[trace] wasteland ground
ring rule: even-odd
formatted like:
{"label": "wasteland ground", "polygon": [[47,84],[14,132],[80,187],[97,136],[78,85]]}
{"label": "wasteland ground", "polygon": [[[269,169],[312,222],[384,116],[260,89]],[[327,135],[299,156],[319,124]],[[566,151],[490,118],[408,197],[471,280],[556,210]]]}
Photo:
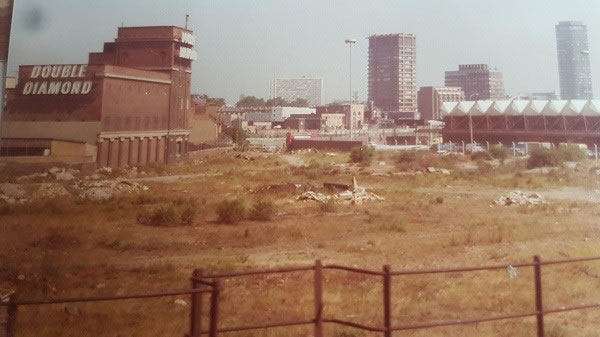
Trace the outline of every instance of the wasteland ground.
{"label": "wasteland ground", "polygon": [[[191,271],[198,267],[210,272],[287,265],[312,264],[318,258],[324,262],[375,269],[389,263],[393,270],[529,262],[536,253],[546,260],[600,255],[600,177],[596,174],[594,161],[585,161],[574,168],[528,171],[523,160],[509,160],[503,164],[427,154],[399,163],[395,153],[378,154],[370,166],[349,165],[347,153],[308,152],[284,155],[253,152],[241,155],[232,152],[198,156],[171,167],[140,168],[146,175],[115,172],[112,176],[127,175],[150,188],[145,192],[119,195],[100,203],[68,198],[34,200],[26,205],[1,208],[0,221],[0,288],[15,290],[21,299],[84,295],[124,294],[149,290],[189,288]],[[397,277],[392,280],[393,325],[534,310],[532,270],[518,267],[516,279],[504,271]],[[20,307],[17,336],[182,336],[188,330],[189,296],[79,304],[66,308],[62,305]],[[225,279],[221,305],[221,326],[311,318],[313,314],[312,272]],[[382,324],[381,278],[327,270],[324,289],[325,315],[377,326]],[[600,262],[545,267],[543,273],[545,308],[600,302]],[[300,191],[263,191],[264,186],[284,183],[307,184],[320,188],[324,182],[351,183],[353,175],[368,190],[387,199],[355,205],[296,201]],[[396,333],[393,336],[532,336],[535,332],[535,319],[519,319],[506,321]],[[596,336],[600,326],[600,310],[591,310],[546,316],[547,337]],[[270,200],[276,205],[272,221],[245,220],[235,224],[219,224],[215,209],[220,201],[239,197],[249,205],[258,200]],[[150,226],[137,223],[138,214],[161,207],[183,208],[191,205],[197,210],[193,225]],[[515,189],[539,192],[548,202],[539,206],[493,206],[493,200]],[[312,326],[222,334],[236,336],[311,336]],[[377,335],[328,324],[325,335],[340,337]],[[8,165],[0,167],[2,181],[13,181],[23,172]],[[430,166],[452,170],[450,175],[435,173],[413,173]],[[187,301],[187,306],[173,303],[177,298]],[[78,178],[94,173],[83,170]]]}

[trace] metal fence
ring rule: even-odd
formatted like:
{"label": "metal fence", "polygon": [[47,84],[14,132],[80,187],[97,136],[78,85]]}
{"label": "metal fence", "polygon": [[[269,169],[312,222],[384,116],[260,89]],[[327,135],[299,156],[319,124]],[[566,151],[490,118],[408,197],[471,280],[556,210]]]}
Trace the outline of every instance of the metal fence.
{"label": "metal fence", "polygon": [[[191,278],[192,288],[188,289],[129,295],[93,297],[58,298],[42,300],[19,300],[14,293],[2,305],[7,307],[6,337],[14,337],[18,310],[18,306],[82,302],[106,301],[182,295],[187,294],[191,295],[190,329],[185,337],[199,337],[206,334],[213,337],[220,333],[305,325],[314,325],[314,337],[323,337],[323,324],[336,324],[367,331],[381,333],[386,337],[390,337],[394,331],[412,330],[479,323],[530,317],[536,317],[538,337],[544,337],[544,315],[595,308],[600,307],[600,303],[593,303],[575,306],[544,309],[542,291],[542,267],[549,265],[568,264],[595,261],[600,261],[600,257],[545,261],[535,256],[532,262],[526,263],[462,267],[438,269],[426,269],[393,271],[389,265],[384,265],[382,271],[357,268],[333,264],[323,264],[317,259],[313,265],[279,268],[260,269],[206,274],[201,268],[194,271]],[[535,311],[525,312],[518,312],[480,317],[467,317],[455,320],[420,322],[403,325],[395,325],[391,314],[392,300],[391,286],[393,277],[464,272],[489,271],[523,267],[533,267],[534,277]],[[219,279],[259,275],[265,275],[309,271],[313,273],[314,315],[302,320],[290,320],[271,323],[259,323],[241,326],[219,326],[219,296],[222,289]],[[383,325],[371,326],[324,315],[323,290],[323,274],[324,270],[337,270],[368,275],[381,278],[383,290],[382,304],[384,316]],[[206,316],[209,322],[207,329],[202,326],[204,318],[202,310],[203,306],[204,294],[208,294],[210,311]]]}

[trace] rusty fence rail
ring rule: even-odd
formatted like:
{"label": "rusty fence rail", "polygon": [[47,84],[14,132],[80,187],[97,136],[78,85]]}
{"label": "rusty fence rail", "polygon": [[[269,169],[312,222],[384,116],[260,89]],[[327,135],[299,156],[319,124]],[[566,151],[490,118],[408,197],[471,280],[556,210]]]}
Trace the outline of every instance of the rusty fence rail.
{"label": "rusty fence rail", "polygon": [[[202,269],[197,269],[192,273],[190,289],[172,290],[124,295],[60,298],[33,300],[19,300],[15,294],[9,295],[8,300],[0,303],[7,308],[6,337],[15,337],[15,332],[18,306],[123,300],[185,295],[191,295],[190,327],[186,337],[199,337],[205,334],[214,337],[221,333],[306,325],[313,325],[315,337],[323,337],[323,323],[335,324],[373,332],[383,333],[384,337],[391,337],[393,331],[399,331],[472,324],[529,317],[536,317],[537,337],[544,337],[544,316],[550,314],[589,309],[600,308],[600,303],[594,303],[549,309],[543,308],[542,281],[542,266],[599,261],[600,257],[542,261],[539,257],[535,255],[533,262],[525,263],[430,269],[422,269],[393,271],[389,265],[384,265],[381,271],[331,264],[323,265],[320,260],[316,260],[314,265],[250,270],[205,274]],[[404,325],[393,325],[393,318],[391,314],[392,299],[391,288],[393,277],[402,276],[501,270],[518,267],[532,267],[534,272],[535,311],[465,318],[454,320],[420,322]],[[303,320],[272,322],[241,326],[219,327],[219,297],[221,290],[220,279],[249,276],[299,272],[313,271],[314,297],[314,316]],[[383,299],[382,303],[384,316],[382,326],[372,326],[325,316],[323,310],[323,270],[335,270],[381,277],[383,290]],[[203,317],[203,294],[209,294],[209,313]],[[208,319],[208,326],[205,330],[202,325],[204,318]]]}
{"label": "rusty fence rail", "polygon": [[[472,324],[530,317],[536,317],[537,337],[544,337],[544,316],[550,314],[596,308],[600,308],[600,303],[593,303],[569,307],[563,307],[543,310],[542,283],[542,266],[600,261],[600,257],[542,261],[539,257],[535,255],[533,262],[525,263],[488,265],[433,269],[424,269],[392,271],[390,265],[385,265],[381,271],[331,264],[322,265],[320,260],[315,261],[314,265],[269,269],[260,269],[232,272],[216,273],[204,275],[202,270],[197,270],[192,278],[198,281],[215,280],[216,291],[212,293],[210,319],[210,330],[203,330],[200,326],[192,327],[188,336],[198,337],[204,334],[214,337],[219,333],[304,325],[314,325],[314,337],[323,337],[323,323],[329,323],[336,324],[372,332],[380,332],[386,337],[391,337],[393,331],[399,331]],[[392,278],[401,276],[489,271],[523,267],[532,267],[534,272],[535,311],[465,318],[453,320],[423,322],[394,326],[391,313],[392,299],[391,288]],[[303,271],[314,271],[314,298],[315,310],[314,317],[305,320],[287,321],[232,327],[218,327],[218,304],[219,286],[218,280],[225,278],[282,273],[300,272]],[[382,277],[383,297],[383,326],[371,326],[359,323],[334,318],[324,317],[323,308],[323,270],[337,270]]]}

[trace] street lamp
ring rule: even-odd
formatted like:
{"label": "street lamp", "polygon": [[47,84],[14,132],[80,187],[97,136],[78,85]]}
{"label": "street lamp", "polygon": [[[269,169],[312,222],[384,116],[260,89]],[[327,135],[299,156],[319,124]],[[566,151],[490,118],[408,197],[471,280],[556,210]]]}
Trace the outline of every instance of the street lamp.
{"label": "street lamp", "polygon": [[352,142],[353,138],[353,121],[352,100],[352,45],[356,43],[358,41],[355,39],[347,39],[346,38],[345,43],[349,45],[349,87],[350,93],[349,100],[349,104],[350,126],[350,139]]}
{"label": "street lamp", "polygon": [[[472,115],[470,111],[469,114],[469,121],[470,137],[471,151],[473,151],[473,145],[474,141],[473,132],[473,128]],[[479,97],[478,96],[480,95],[478,93],[474,93],[469,96],[469,100],[472,100],[473,96]],[[477,104],[476,102],[475,104]]]}

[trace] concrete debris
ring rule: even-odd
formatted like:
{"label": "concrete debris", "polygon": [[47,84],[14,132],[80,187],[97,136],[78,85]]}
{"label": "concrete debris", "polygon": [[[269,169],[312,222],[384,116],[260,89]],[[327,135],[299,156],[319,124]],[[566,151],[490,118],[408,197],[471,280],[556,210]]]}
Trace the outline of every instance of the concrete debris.
{"label": "concrete debris", "polygon": [[451,171],[447,169],[440,169],[439,172],[443,175],[451,175]]}
{"label": "concrete debris", "polygon": [[16,181],[20,182],[38,179],[43,179],[47,177],[48,177],[49,174],[46,172],[42,173],[37,173],[29,175],[23,176],[16,178]]}
{"label": "concrete debris", "polygon": [[96,173],[101,174],[112,174],[113,171],[111,167],[103,167],[96,170]]}
{"label": "concrete debris", "polygon": [[188,305],[186,301],[181,299],[178,299],[174,301],[174,304],[182,306],[186,306]]}
{"label": "concrete debris", "polygon": [[506,195],[501,197],[493,202],[497,205],[507,206],[514,205],[538,205],[546,203],[544,197],[536,193],[526,193],[519,191],[513,191]]}
{"label": "concrete debris", "polygon": [[111,199],[115,194],[124,193],[134,193],[148,190],[148,187],[137,183],[128,181],[123,179],[117,180],[84,181],[78,181],[74,186],[75,189],[80,190],[79,196],[80,198],[94,201],[102,201]]}
{"label": "concrete debris", "polygon": [[299,191],[308,191],[313,189],[313,185],[308,184],[281,183],[283,184],[274,184],[263,186],[257,189],[256,192],[262,193],[266,192],[273,193],[295,193]]}
{"label": "concrete debris", "polygon": [[79,307],[74,305],[66,305],[65,307],[64,305],[63,311],[67,314],[73,316],[77,316],[81,315],[81,311]]}
{"label": "concrete debris", "polygon": [[436,173],[437,171],[437,169],[433,167],[427,167],[426,171],[429,173]]}
{"label": "concrete debris", "polygon": [[350,202],[354,204],[360,204],[365,201],[383,201],[386,199],[373,193],[367,192],[365,188],[358,186],[358,184],[355,177],[353,177],[353,188],[347,190],[340,193],[329,195],[312,191],[308,191],[299,196],[297,199],[301,201],[305,201],[310,200],[319,202],[338,201],[345,201]]}
{"label": "concrete debris", "polygon": [[59,172],[55,174],[55,179],[58,181],[71,181],[75,179],[75,177],[72,173],[62,171],[64,172]]}
{"label": "concrete debris", "polygon": [[54,183],[43,183],[35,193],[33,198],[48,198],[67,197],[72,195],[62,185]]}
{"label": "concrete debris", "polygon": [[4,196],[16,199],[24,198],[25,196],[25,191],[21,186],[17,184],[7,183],[1,183],[0,186],[0,195],[4,195]]}
{"label": "concrete debris", "polygon": [[92,180],[97,180],[101,179],[99,175],[97,174],[93,174],[88,177],[88,178]]}
{"label": "concrete debris", "polygon": [[25,197],[25,191],[20,185],[16,184],[6,183],[2,183],[0,186],[0,201],[10,204],[21,203],[25,203],[28,201]]}
{"label": "concrete debris", "polygon": [[55,174],[61,171],[61,169],[57,167],[53,167],[51,168],[47,171],[51,174]]}

